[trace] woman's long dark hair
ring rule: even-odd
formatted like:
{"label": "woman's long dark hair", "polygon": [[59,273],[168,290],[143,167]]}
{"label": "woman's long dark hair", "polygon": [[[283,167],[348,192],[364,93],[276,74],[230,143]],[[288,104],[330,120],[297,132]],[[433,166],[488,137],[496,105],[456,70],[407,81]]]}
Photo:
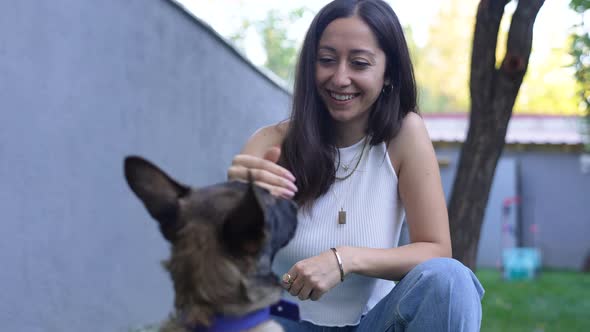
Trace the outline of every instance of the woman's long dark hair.
{"label": "woman's long dark hair", "polygon": [[376,145],[382,142],[389,143],[400,129],[402,120],[408,112],[416,111],[416,85],[408,49],[401,25],[396,15],[390,6],[382,0],[335,0],[321,9],[312,22],[305,38],[299,57],[296,69],[292,111],[286,136],[282,144],[280,164],[290,170],[297,179],[296,184],[299,190],[294,199],[304,208],[317,198],[326,193],[335,180],[335,170],[334,163],[337,151],[334,141],[334,135],[330,116],[318,93],[315,80],[315,73],[318,43],[325,28],[335,19],[357,16],[370,27],[386,57],[385,78],[391,82],[379,96],[370,112],[367,132],[372,138],[369,144]]}

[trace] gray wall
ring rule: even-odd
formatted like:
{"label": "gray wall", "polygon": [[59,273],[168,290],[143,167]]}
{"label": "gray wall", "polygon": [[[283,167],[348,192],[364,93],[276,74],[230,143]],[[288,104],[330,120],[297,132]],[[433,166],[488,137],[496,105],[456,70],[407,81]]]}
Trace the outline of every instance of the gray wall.
{"label": "gray wall", "polygon": [[[517,152],[507,149],[503,154],[496,172],[482,230],[478,259],[478,266],[494,267],[496,260],[491,257],[499,254],[498,249],[501,240],[502,202],[515,187],[521,198],[521,205],[510,211],[510,222],[515,222],[518,217],[523,226],[523,238],[525,246],[537,246],[541,249],[544,267],[557,268],[580,269],[586,255],[590,253],[590,241],[587,236],[590,232],[590,174],[583,174],[580,169],[579,153],[548,151],[529,151]],[[458,159],[458,148],[437,148],[438,158],[448,158],[451,162],[449,166],[440,169],[445,193],[448,199],[455,175]],[[512,182],[510,173],[513,169],[505,167],[509,163],[515,163],[516,179]],[[532,223],[537,223],[539,232],[535,238],[529,230]]]}
{"label": "gray wall", "polygon": [[585,256],[590,254],[590,240],[588,236],[590,232],[590,174],[581,174],[578,154],[560,154],[553,152],[546,155],[539,153],[527,153],[520,158],[520,171],[521,191],[523,199],[522,220],[526,230],[533,222],[537,221],[539,228],[539,237],[534,240],[529,232],[525,232],[525,244],[532,245],[535,241],[542,251],[544,263],[549,266],[559,268],[570,268],[581,269]]}
{"label": "gray wall", "polygon": [[182,182],[199,185],[223,181],[232,157],[256,128],[287,117],[289,94],[254,69],[202,26],[168,0],[111,0],[95,1],[57,0],[53,1],[8,1],[0,3],[0,206],[3,236],[0,242],[0,318],[2,331],[119,331],[165,318],[172,307],[171,283],[158,263],[167,257],[168,249],[153,222],[127,187],[122,175],[122,159],[129,154],[140,154],[154,161]]}

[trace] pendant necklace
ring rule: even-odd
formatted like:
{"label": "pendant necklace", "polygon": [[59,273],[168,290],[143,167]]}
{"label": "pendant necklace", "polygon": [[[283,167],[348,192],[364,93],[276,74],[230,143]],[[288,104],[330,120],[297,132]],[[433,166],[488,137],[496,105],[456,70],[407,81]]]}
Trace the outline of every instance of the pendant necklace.
{"label": "pendant necklace", "polygon": [[[344,199],[347,195],[344,196],[342,202],[339,202],[338,198],[334,189],[332,186],[332,193],[336,199],[336,203],[341,206],[338,212],[338,224],[342,225],[346,224],[347,217],[346,212],[343,207]],[[346,175],[342,177],[335,176],[335,181],[343,181],[349,178],[357,169],[362,159],[368,139],[365,136],[365,141],[361,150],[360,155],[354,167],[351,172]],[[347,166],[343,165],[342,167],[346,172],[356,157],[356,153]],[[340,166],[340,159],[339,157],[338,165],[337,170]],[[347,194],[347,191],[344,193]],[[350,182],[348,185],[350,186]]]}

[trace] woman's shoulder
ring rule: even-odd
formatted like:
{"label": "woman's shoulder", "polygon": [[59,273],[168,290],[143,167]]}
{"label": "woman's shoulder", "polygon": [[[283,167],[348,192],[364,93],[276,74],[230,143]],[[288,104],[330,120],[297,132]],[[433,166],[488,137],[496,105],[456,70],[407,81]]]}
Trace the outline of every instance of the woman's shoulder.
{"label": "woman's shoulder", "polygon": [[409,112],[403,119],[401,125],[400,134],[408,136],[418,135],[427,133],[425,124],[424,120],[421,115],[415,112]]}
{"label": "woman's shoulder", "polygon": [[412,154],[412,151],[416,151],[416,145],[431,144],[423,118],[417,112],[409,112],[402,120],[400,129],[396,135],[390,140],[388,147],[388,152],[395,169],[399,171],[402,162],[406,155]]}
{"label": "woman's shoulder", "polygon": [[397,146],[398,150],[403,145],[409,141],[416,139],[421,139],[428,138],[428,134],[425,123],[423,119],[418,113],[414,112],[410,112],[402,119],[400,128],[398,132],[389,142],[389,146]]}
{"label": "woman's shoulder", "polygon": [[253,134],[252,138],[255,138],[262,143],[270,145],[280,145],[286,136],[289,124],[289,121],[281,121],[281,122],[260,128]]}
{"label": "woman's shoulder", "polygon": [[281,121],[281,122],[260,128],[252,135],[244,147],[241,153],[259,156],[264,155],[268,148],[281,145],[286,135],[290,121]]}

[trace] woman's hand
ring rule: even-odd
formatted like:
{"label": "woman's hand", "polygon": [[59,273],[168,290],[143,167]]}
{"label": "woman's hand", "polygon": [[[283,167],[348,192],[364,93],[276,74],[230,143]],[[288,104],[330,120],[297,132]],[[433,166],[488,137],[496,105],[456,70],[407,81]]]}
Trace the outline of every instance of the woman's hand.
{"label": "woman's hand", "polygon": [[280,156],[280,149],[277,147],[272,147],[266,151],[263,158],[245,154],[239,154],[235,156],[228,170],[228,179],[233,180],[248,181],[248,171],[252,174],[255,184],[268,190],[272,195],[289,199],[293,197],[297,191],[295,184],[295,178],[290,171],[277,164]]}
{"label": "woman's hand", "polygon": [[283,276],[282,286],[292,295],[296,296],[301,300],[305,300],[310,299],[314,301],[318,300],[321,296],[341,282],[340,272],[337,261],[332,251],[328,250],[320,254],[298,262]]}

